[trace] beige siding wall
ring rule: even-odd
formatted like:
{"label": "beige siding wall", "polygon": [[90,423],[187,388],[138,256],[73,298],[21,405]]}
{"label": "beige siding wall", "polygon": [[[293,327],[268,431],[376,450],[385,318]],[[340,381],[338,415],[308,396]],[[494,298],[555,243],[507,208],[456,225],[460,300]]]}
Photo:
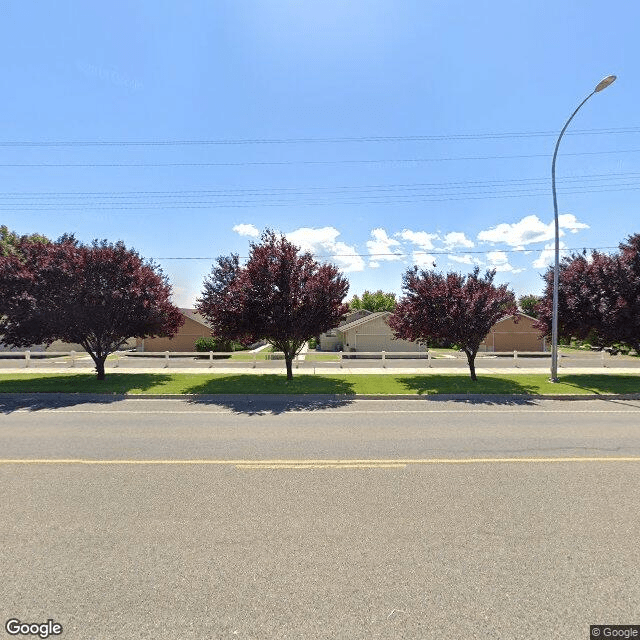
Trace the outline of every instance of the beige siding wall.
{"label": "beige siding wall", "polygon": [[536,320],[521,315],[516,323],[513,317],[497,322],[492,328],[490,332],[483,342],[480,347],[480,351],[493,351],[497,352],[508,351],[528,351],[533,352],[544,351],[545,344],[543,339],[539,337],[540,332],[532,326]]}
{"label": "beige siding wall", "polygon": [[185,318],[185,322],[174,338],[159,337],[151,338],[147,338],[137,341],[139,350],[147,352],[160,352],[164,351],[177,352],[191,352],[195,351],[195,341],[201,337],[211,337],[211,332],[207,327],[189,318]]}
{"label": "beige siding wall", "polygon": [[[68,351],[85,352],[84,348],[80,345],[76,343],[67,343],[59,340],[52,343],[45,351],[50,352],[61,352]],[[121,349],[123,350],[132,349],[136,347],[136,339],[131,337],[127,342]]]}
{"label": "beige siding wall", "polygon": [[358,351],[393,351],[397,352],[408,351],[424,351],[425,349],[416,343],[404,340],[398,340],[393,338],[393,333],[386,321],[387,316],[377,318],[360,326],[351,329],[345,332],[344,346],[344,350],[348,351],[353,348]]}

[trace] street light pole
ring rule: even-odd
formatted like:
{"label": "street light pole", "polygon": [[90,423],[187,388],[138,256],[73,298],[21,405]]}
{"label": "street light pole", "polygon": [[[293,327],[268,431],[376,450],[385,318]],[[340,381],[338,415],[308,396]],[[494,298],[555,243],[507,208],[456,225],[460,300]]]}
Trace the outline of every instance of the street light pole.
{"label": "street light pole", "polygon": [[552,186],[554,210],[555,244],[553,286],[552,329],[551,379],[552,382],[558,382],[558,377],[557,373],[558,365],[558,304],[559,282],[559,223],[555,176],[556,161],[559,147],[562,138],[571,121],[585,103],[596,93],[601,91],[612,84],[616,79],[616,75],[611,75],[604,78],[595,88],[577,107],[566,122],[560,133],[555,146],[552,163]]}

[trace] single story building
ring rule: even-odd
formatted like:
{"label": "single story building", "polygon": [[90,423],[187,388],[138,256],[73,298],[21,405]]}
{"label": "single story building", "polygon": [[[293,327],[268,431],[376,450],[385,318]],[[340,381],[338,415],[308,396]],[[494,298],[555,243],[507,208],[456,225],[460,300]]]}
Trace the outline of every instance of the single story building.
{"label": "single story building", "polygon": [[[368,312],[356,318],[346,316],[344,322],[334,329],[320,336],[320,351],[365,351],[376,352],[385,351],[424,352],[427,348],[412,341],[395,339],[387,321],[392,312]],[[540,337],[540,331],[533,326],[537,319],[520,312],[515,315],[508,316],[495,323],[480,346],[480,351],[497,352],[519,351],[524,352],[539,352],[546,351],[546,340]]]}
{"label": "single story building", "polygon": [[537,322],[536,319],[521,312],[508,316],[496,322],[480,346],[480,351],[491,352],[510,352],[514,351],[525,352],[546,352],[546,339],[540,336],[541,331],[532,326]]}
{"label": "single story building", "polygon": [[319,349],[323,351],[338,351],[342,349],[343,341],[342,336],[338,334],[338,329],[344,325],[364,317],[372,314],[372,312],[367,310],[361,309],[346,314],[339,323],[337,327],[324,333],[319,336]]}
{"label": "single story building", "polygon": [[173,338],[161,337],[155,337],[136,340],[136,350],[144,352],[162,352],[166,351],[175,352],[195,352],[195,341],[201,337],[211,337],[211,329],[205,318],[194,309],[188,308],[180,308],[180,312],[184,315],[185,321]]}
{"label": "single story building", "polygon": [[322,351],[343,351],[378,352],[382,351],[391,352],[425,352],[426,348],[414,342],[394,338],[393,333],[387,322],[392,313],[385,310],[385,312],[367,312],[352,320],[352,314],[346,316],[345,321],[333,330],[320,336],[320,346]]}

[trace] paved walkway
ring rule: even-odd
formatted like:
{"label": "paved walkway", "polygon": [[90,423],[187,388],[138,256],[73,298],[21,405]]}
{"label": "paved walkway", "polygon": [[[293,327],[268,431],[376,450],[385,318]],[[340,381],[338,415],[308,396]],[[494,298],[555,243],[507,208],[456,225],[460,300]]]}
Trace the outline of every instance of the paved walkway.
{"label": "paved walkway", "polygon": [[[370,375],[374,374],[397,375],[432,375],[469,374],[469,367],[438,367],[400,368],[360,367],[356,368],[333,366],[321,366],[315,367],[307,365],[296,369],[294,363],[294,375],[316,375],[339,374]],[[151,373],[224,374],[252,374],[256,375],[277,374],[284,374],[286,371],[283,363],[279,366],[261,367],[217,365],[211,368],[203,367],[165,367],[142,368],[106,366],[106,372],[128,374]],[[0,369],[0,375],[20,373],[33,374],[88,373],[94,371],[93,367],[82,362],[73,367],[16,367]],[[630,367],[602,368],[594,367],[568,367],[559,369],[558,375],[577,374],[625,375],[634,374],[640,376],[640,366]],[[495,367],[490,368],[476,367],[476,374],[481,375],[504,374],[514,375],[527,374],[549,374],[549,365],[541,367],[516,368],[512,367]]]}

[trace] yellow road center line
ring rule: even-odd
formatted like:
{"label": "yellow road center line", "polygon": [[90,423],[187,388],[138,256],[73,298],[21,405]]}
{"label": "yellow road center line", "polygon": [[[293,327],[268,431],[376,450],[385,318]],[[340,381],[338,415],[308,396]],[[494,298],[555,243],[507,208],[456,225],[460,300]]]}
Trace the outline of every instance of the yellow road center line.
{"label": "yellow road center line", "polygon": [[289,469],[346,469],[383,468],[406,468],[406,464],[387,463],[335,464],[325,464],[321,463],[313,464],[239,464],[235,467],[240,470]]}
{"label": "yellow road center line", "polygon": [[328,460],[314,459],[293,460],[289,459],[259,460],[240,459],[236,460],[180,459],[135,460],[119,459],[105,460],[83,459],[0,459],[0,465],[88,465],[92,466],[117,465],[147,466],[154,465],[196,465],[237,466],[261,468],[272,467],[304,468],[306,466],[344,467],[370,465],[380,466],[384,465],[393,466],[454,464],[491,464],[514,463],[565,463],[588,462],[640,462],[640,456],[626,456],[624,457],[506,457],[484,458],[437,458],[415,459],[332,459]]}

